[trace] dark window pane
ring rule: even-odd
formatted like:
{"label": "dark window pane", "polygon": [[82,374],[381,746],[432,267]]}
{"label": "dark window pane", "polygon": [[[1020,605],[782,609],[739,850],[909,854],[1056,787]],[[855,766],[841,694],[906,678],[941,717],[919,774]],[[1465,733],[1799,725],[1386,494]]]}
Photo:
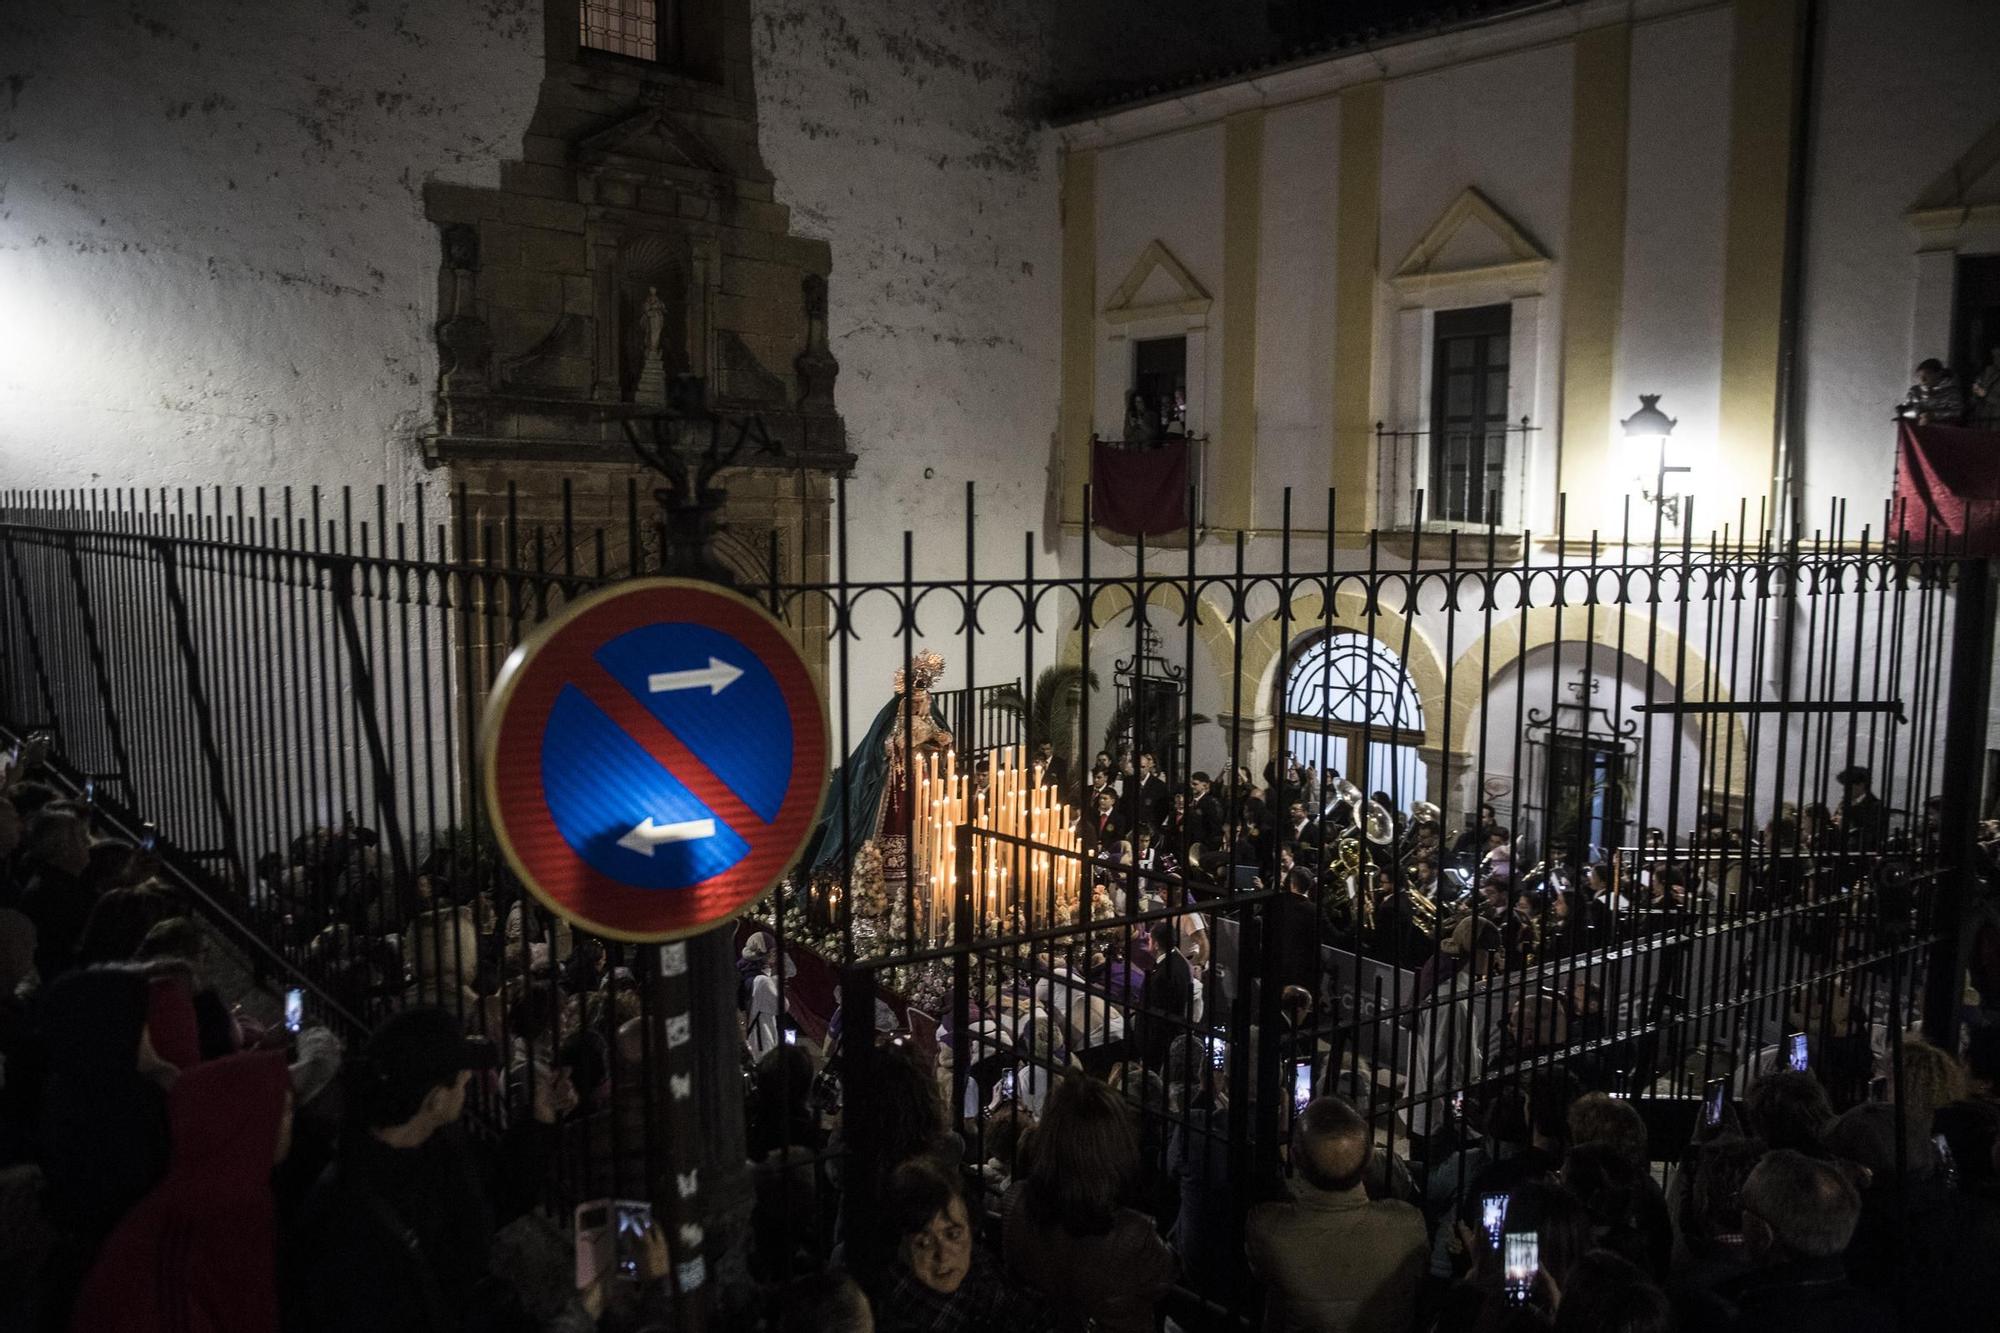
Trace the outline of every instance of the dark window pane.
{"label": "dark window pane", "polygon": [[1470,376],[1454,375],[1448,378],[1446,388],[1446,415],[1457,418],[1469,416],[1473,409],[1473,381]]}

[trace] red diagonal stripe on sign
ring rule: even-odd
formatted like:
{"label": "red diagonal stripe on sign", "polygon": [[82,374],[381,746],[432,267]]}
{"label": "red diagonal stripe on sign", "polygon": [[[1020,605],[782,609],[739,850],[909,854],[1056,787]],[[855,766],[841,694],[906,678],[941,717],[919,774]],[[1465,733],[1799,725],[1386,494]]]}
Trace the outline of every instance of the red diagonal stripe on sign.
{"label": "red diagonal stripe on sign", "polygon": [[575,663],[573,684],[655,760],[663,766],[717,816],[753,845],[756,833],[768,827],[744,802],[614,677],[592,660]]}

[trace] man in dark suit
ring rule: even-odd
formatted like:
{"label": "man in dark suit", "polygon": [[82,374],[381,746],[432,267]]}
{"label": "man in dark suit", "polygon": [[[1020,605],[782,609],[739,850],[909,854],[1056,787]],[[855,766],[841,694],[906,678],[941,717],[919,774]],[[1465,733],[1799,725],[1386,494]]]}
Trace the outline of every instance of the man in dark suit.
{"label": "man in dark suit", "polygon": [[1067,765],[1063,758],[1055,754],[1052,743],[1044,740],[1037,747],[1034,762],[1042,771],[1041,784],[1060,790],[1066,786],[1068,773]]}
{"label": "man in dark suit", "polygon": [[1133,832],[1135,847],[1134,864],[1141,870],[1163,875],[1175,873],[1176,868],[1175,859],[1169,850],[1160,844],[1154,829],[1150,824],[1141,824]]}
{"label": "man in dark suit", "polygon": [[1191,966],[1176,945],[1177,924],[1171,920],[1156,920],[1149,928],[1156,960],[1144,983],[1139,1027],[1142,1054],[1147,1067],[1163,1069],[1172,1038],[1186,1031],[1193,1020],[1193,978]]}
{"label": "man in dark suit", "polygon": [[1136,772],[1127,780],[1124,794],[1130,821],[1135,825],[1140,823],[1158,824],[1167,812],[1169,801],[1169,792],[1165,779],[1158,769],[1156,758],[1151,752],[1143,752],[1138,756]]}
{"label": "man in dark suit", "polygon": [[1886,825],[1886,813],[1881,801],[1872,791],[1872,772],[1865,766],[1851,765],[1836,775],[1844,793],[1839,812],[1843,840],[1848,851],[1863,852],[1878,850],[1882,842]]}
{"label": "man in dark suit", "polygon": [[1265,841],[1267,853],[1286,847],[1293,847],[1301,856],[1316,852],[1317,840],[1317,827],[1308,814],[1303,801],[1294,800],[1289,806],[1283,821],[1268,831]]}
{"label": "man in dark suit", "polygon": [[1094,810],[1085,819],[1087,845],[1096,850],[1109,852],[1117,842],[1125,837],[1127,826],[1123,817],[1116,808],[1116,795],[1106,788],[1096,793]]}
{"label": "man in dark suit", "polygon": [[1227,826],[1225,815],[1220,802],[1212,793],[1210,777],[1204,772],[1197,771],[1191,774],[1187,808],[1186,835],[1190,842],[1198,843],[1206,850],[1217,849]]}
{"label": "man in dark suit", "polygon": [[1276,945],[1272,975],[1266,982],[1281,991],[1290,986],[1299,986],[1317,998],[1319,990],[1321,928],[1319,909],[1310,895],[1310,880],[1301,875],[1288,875],[1283,886],[1285,890],[1267,904],[1264,913],[1264,928],[1276,933]]}

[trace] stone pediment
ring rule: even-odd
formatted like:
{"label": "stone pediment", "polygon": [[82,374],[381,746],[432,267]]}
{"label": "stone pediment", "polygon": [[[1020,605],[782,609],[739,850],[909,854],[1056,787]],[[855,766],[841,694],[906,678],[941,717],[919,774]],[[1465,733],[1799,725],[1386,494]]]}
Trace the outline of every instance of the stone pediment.
{"label": "stone pediment", "polygon": [[578,165],[586,169],[604,166],[616,160],[668,169],[677,173],[729,174],[729,168],[706,141],[662,108],[651,107],[576,140],[573,150]]}
{"label": "stone pediment", "polygon": [[1211,296],[1162,242],[1156,238],[1145,247],[1134,265],[1112,295],[1103,313],[1107,321],[1117,324],[1152,318],[1180,316],[1195,320],[1205,316],[1211,305]]}
{"label": "stone pediment", "polygon": [[1389,281],[1399,290],[1408,291],[1481,280],[1526,281],[1539,280],[1546,270],[1551,258],[1531,236],[1475,188],[1468,187],[1454,200],[1411,249]]}
{"label": "stone pediment", "polygon": [[1964,228],[1972,225],[2000,223],[2000,123],[1996,123],[1922,192],[1907,211],[1906,218],[1926,245],[1950,246]]}

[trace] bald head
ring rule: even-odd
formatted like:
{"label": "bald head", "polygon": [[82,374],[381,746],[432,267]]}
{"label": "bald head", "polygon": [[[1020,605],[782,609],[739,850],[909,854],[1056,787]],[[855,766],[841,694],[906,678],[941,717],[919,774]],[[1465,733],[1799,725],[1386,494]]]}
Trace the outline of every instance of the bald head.
{"label": "bald head", "polygon": [[1344,1191],[1361,1183],[1373,1151],[1367,1121],[1346,1099],[1328,1096],[1313,1100],[1293,1125],[1293,1158],[1295,1167],[1308,1183],[1323,1190]]}

